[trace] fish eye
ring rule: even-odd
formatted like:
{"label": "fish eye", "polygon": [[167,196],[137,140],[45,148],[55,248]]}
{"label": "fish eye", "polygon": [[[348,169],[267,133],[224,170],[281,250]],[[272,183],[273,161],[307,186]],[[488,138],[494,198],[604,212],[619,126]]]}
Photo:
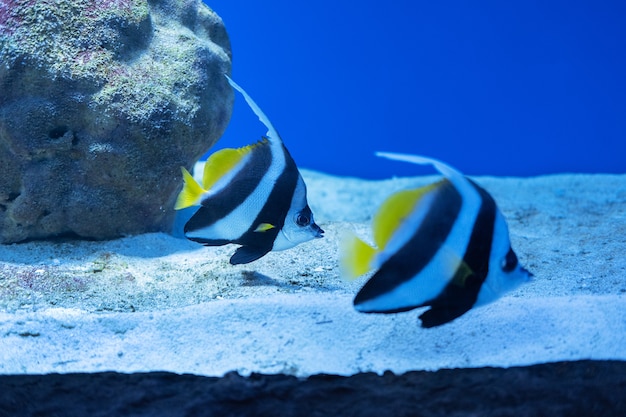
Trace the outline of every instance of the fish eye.
{"label": "fish eye", "polygon": [[303,213],[298,213],[295,220],[296,224],[301,227],[304,227],[309,225],[311,220],[309,216]]}
{"label": "fish eye", "polygon": [[518,260],[516,255],[510,247],[509,250],[506,255],[504,259],[503,258],[501,267],[504,272],[511,272],[516,268],[518,264]]}

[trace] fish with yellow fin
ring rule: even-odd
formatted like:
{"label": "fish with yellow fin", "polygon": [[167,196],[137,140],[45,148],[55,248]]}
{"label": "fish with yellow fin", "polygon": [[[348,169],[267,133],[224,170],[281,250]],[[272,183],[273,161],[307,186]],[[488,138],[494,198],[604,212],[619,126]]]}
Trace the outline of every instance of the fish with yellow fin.
{"label": "fish with yellow fin", "polygon": [[440,161],[422,156],[391,153],[376,153],[380,157],[413,163],[433,165],[444,177],[441,181],[420,188],[401,191],[390,196],[381,206],[373,219],[373,237],[375,248],[355,236],[345,238],[342,245],[341,269],[346,278],[353,279],[372,270],[376,271],[353,299],[356,310],[367,313],[392,313],[406,311],[421,307],[431,307],[419,316],[422,327],[430,328],[450,322],[473,308],[496,300],[506,292],[529,280],[532,275],[519,264],[517,257],[511,246],[507,224],[492,197],[481,187],[455,169]]}
{"label": "fish with yellow fin", "polygon": [[203,179],[198,183],[186,169],[182,167],[184,184],[174,208],[179,210],[194,206],[200,206],[184,225],[184,237],[208,246],[218,246],[232,243],[241,245],[229,260],[231,264],[244,264],[257,260],[271,251],[287,249],[312,239],[322,237],[324,232],[315,222],[307,200],[306,186],[293,159],[284,145],[278,133],[267,117],[247,93],[229,77],[225,75],[231,86],[242,94],[248,104],[268,130],[266,137],[254,144],[236,149],[227,148],[210,155],[204,166]]}

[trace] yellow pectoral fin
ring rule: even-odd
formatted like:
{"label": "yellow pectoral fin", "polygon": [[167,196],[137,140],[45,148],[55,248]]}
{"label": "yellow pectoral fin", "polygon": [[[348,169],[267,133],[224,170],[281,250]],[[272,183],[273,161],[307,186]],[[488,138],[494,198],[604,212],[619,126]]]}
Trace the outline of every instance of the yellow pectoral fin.
{"label": "yellow pectoral fin", "polygon": [[463,257],[454,250],[446,246],[442,246],[439,250],[443,268],[441,272],[443,276],[450,277],[452,283],[460,287],[465,287],[467,278],[475,274],[471,268],[463,259]]}
{"label": "yellow pectoral fin", "polygon": [[264,232],[269,230],[275,228],[275,226],[271,224],[267,223],[262,223],[257,226],[257,228],[253,231],[258,232]]}
{"label": "yellow pectoral fin", "polygon": [[400,225],[412,212],[421,198],[435,187],[438,183],[429,185],[415,189],[401,191],[394,194],[387,198],[380,207],[373,220],[373,236],[376,244],[380,249],[384,249],[393,234],[394,234]]}
{"label": "yellow pectoral fin", "polygon": [[377,252],[377,250],[352,234],[351,234],[342,238],[341,247],[341,253],[340,266],[342,275],[345,279],[352,280],[359,276],[368,272],[371,268],[371,263]]}
{"label": "yellow pectoral fin", "polygon": [[461,261],[457,270],[452,280],[453,283],[458,286],[464,288],[466,287],[467,278],[474,275],[474,272],[465,261]]}
{"label": "yellow pectoral fin", "polygon": [[183,167],[181,167],[184,183],[183,188],[179,194],[174,209],[179,210],[199,204],[202,194],[206,192],[187,170]]}

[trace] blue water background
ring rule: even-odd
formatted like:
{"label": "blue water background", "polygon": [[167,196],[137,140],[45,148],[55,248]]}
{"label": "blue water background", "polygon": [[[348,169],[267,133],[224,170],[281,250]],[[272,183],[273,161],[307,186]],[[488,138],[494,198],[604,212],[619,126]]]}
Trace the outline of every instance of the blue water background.
{"label": "blue water background", "polygon": [[[259,2],[234,2],[230,0],[209,0],[208,4],[223,18],[231,40],[233,55],[233,78],[249,92],[274,123],[299,166],[333,174],[375,179],[432,172],[428,169],[373,157],[375,150],[415,153],[441,158],[469,175],[528,176],[564,172],[589,173],[626,173],[626,1],[433,1],[355,2],[324,0],[309,2],[274,0]],[[230,126],[215,149],[250,144],[266,132],[238,94]]]}

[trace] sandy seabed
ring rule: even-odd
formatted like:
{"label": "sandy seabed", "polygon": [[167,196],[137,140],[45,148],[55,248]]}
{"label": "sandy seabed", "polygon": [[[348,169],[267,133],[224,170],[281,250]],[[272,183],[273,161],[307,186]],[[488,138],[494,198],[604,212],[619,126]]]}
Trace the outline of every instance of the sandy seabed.
{"label": "sandy seabed", "polygon": [[352,307],[352,297],[368,277],[346,283],[338,273],[338,239],[345,229],[367,236],[371,216],[385,197],[397,190],[432,182],[436,177],[404,178],[376,181],[334,177],[304,170],[310,202],[318,223],[326,230],[326,236],[282,252],[273,252],[253,264],[234,267],[227,262],[235,246],[206,247],[165,234],[148,234],[101,242],[47,241],[0,246],[0,374],[115,371],[126,372],[167,371],[218,377],[233,370],[245,375],[252,372],[282,373],[300,376],[322,373],[349,375],[359,372],[434,370],[442,368],[525,365],[553,361],[588,359],[626,360],[626,175],[560,175],[531,178],[475,178],[494,196],[509,223],[512,243],[522,263],[535,274],[534,280],[488,306],[474,309],[452,323],[433,329],[421,329],[417,318],[421,310],[391,315],[358,314]]}
{"label": "sandy seabed", "polygon": [[[227,262],[236,247],[205,247],[163,233],[140,235],[109,241],[40,241],[0,246],[0,374],[27,377],[34,374],[169,372],[209,377],[234,375],[279,374],[304,378],[322,374],[344,376],[391,372],[399,376],[408,372],[489,367],[507,368],[554,362],[617,360],[621,367],[626,356],[626,175],[559,175],[530,178],[475,178],[496,200],[509,224],[512,243],[523,265],[535,274],[534,280],[488,306],[474,309],[452,323],[433,329],[420,329],[418,319],[421,309],[393,315],[358,314],[352,307],[352,299],[367,277],[349,283],[341,279],[338,269],[338,240],[347,229],[368,237],[370,219],[386,196],[395,191],[432,182],[438,177],[401,178],[379,181],[340,178],[305,170],[303,174],[309,189],[309,201],[318,222],[326,231],[326,236],[286,251],[271,253],[255,263],[234,267]],[[626,392],[624,380],[616,389]]]}

